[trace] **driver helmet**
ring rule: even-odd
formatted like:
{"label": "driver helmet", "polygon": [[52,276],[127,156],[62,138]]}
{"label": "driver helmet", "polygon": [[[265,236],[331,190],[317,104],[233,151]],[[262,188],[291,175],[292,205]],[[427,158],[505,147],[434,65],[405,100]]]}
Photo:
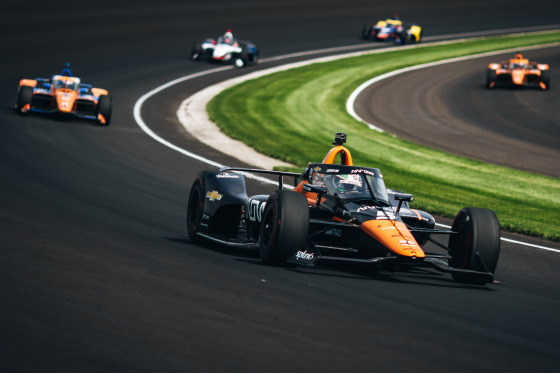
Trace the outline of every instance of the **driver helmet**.
{"label": "driver helmet", "polygon": [[232,43],[234,38],[233,37],[233,33],[232,35],[231,29],[228,29],[226,33],[223,36],[224,41],[227,43]]}
{"label": "driver helmet", "polygon": [[353,174],[341,174],[335,176],[334,181],[335,188],[340,192],[361,191],[362,183],[361,176]]}

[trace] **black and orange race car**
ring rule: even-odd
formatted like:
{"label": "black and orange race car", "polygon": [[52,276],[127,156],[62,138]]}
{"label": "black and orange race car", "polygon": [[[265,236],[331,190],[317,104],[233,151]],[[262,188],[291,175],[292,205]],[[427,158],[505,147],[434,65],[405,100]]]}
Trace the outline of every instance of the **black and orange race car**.
{"label": "black and orange race car", "polygon": [[89,84],[82,83],[80,78],[73,76],[67,66],[60,75],[54,75],[50,78],[23,79],[19,81],[17,101],[15,106],[17,111],[22,114],[27,114],[31,112],[68,114],[76,117],[95,120],[100,124],[108,126],[110,124],[112,109],[112,99],[107,90],[93,87]]}
{"label": "black and orange race car", "polygon": [[[493,211],[481,208],[463,208],[457,215],[450,230],[436,230],[434,217],[427,212],[410,208],[413,195],[386,188],[380,169],[353,165],[351,153],[344,145],[346,134],[337,133],[334,145],[321,163],[310,163],[301,174],[288,172],[226,167],[216,171],[200,171],[189,192],[187,211],[187,232],[193,242],[209,241],[237,247],[258,249],[263,262],[272,265],[296,264],[310,266],[330,262],[337,262],[369,264],[377,271],[396,271],[402,268],[429,266],[451,274],[455,281],[472,284],[493,283],[500,250],[500,230],[498,220]],[[244,176],[249,174],[273,175],[279,179],[271,193],[247,196]],[[446,250],[439,253],[425,252],[422,247],[429,241]],[[434,233],[449,235],[448,245],[443,244],[433,238]],[[294,187],[286,189],[284,178],[293,179]],[[340,164],[334,162],[340,158]]]}
{"label": "black and orange race car", "polygon": [[548,90],[550,87],[550,72],[548,64],[545,64],[532,61],[523,57],[521,53],[517,52],[514,58],[500,63],[490,63],[487,70],[486,87],[490,89],[499,85],[510,86],[535,86],[539,87],[543,90]]}

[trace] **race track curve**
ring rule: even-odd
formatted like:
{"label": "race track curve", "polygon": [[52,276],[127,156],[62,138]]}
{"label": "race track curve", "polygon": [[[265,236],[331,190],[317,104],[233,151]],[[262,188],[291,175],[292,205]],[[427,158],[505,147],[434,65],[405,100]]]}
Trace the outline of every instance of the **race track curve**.
{"label": "race track curve", "polygon": [[[398,6],[362,0],[322,0],[263,2],[246,0],[205,3],[174,0],[125,2],[104,0],[92,2],[30,0],[24,8],[16,1],[4,2],[0,22],[3,52],[1,84],[0,141],[0,302],[0,367],[4,372],[89,371],[225,372],[520,371],[557,371],[560,362],[558,253],[504,242],[496,276],[502,284],[467,288],[434,271],[419,271],[375,276],[360,268],[287,269],[264,266],[254,254],[192,244],[185,234],[185,211],[188,189],[198,171],[207,167],[157,143],[139,129],[132,116],[133,105],[141,95],[170,80],[216,67],[187,61],[191,43],[231,27],[238,37],[259,43],[263,58],[315,49],[362,43],[357,37],[363,23],[397,13],[420,24],[432,35],[556,24],[559,15],[556,1],[538,1],[528,10],[524,1],[491,2],[402,1]],[[71,62],[74,73],[89,83],[109,89],[114,97],[113,122],[103,128],[88,122],[35,115],[21,117],[12,111],[19,78],[48,76],[60,70],[65,62]],[[142,117],[159,135],[181,147],[224,164],[238,163],[194,141],[182,128],[174,115],[181,100],[209,84],[246,71],[230,69],[171,88],[144,103]],[[251,190],[261,187],[249,182]]]}
{"label": "race track curve", "polygon": [[[503,61],[513,57],[513,51],[502,54],[453,63],[407,72],[371,85],[358,96],[354,106],[356,113],[365,121],[403,138],[438,149],[487,162],[560,178],[560,124],[558,120],[560,116],[560,90],[553,85],[560,77],[556,69],[551,68],[551,89],[547,91],[532,87],[519,88],[501,87],[490,90],[485,88],[486,70],[489,63]],[[560,46],[525,51],[524,57],[553,66],[560,66]]]}

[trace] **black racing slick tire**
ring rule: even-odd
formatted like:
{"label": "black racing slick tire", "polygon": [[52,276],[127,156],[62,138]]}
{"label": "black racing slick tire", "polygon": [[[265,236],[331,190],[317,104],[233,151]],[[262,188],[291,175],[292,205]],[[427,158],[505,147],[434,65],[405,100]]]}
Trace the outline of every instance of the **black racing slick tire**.
{"label": "black racing slick tire", "polygon": [[544,70],[542,71],[541,72],[541,82],[545,84],[546,88],[544,88],[544,90],[548,90],[550,87],[550,71],[548,70]]}
{"label": "black racing slick tire", "polygon": [[253,48],[249,48],[247,44],[241,44],[242,50],[237,57],[234,64],[238,67],[246,67],[256,65],[258,62],[258,53],[259,53],[257,48],[254,49],[254,53],[252,52]]}
{"label": "black racing slick tire", "polygon": [[191,52],[191,59],[192,61],[196,61],[199,60],[203,52],[202,51],[202,43],[198,42],[196,42],[195,44],[194,42]]}
{"label": "black racing slick tire", "polygon": [[486,80],[486,88],[490,89],[493,87],[492,83],[495,83],[496,79],[496,71],[492,69],[488,69],[487,71]]}
{"label": "black racing slick tire", "polygon": [[279,266],[284,265],[292,253],[299,249],[304,249],[307,242],[309,226],[309,209],[307,201],[304,195],[293,191],[287,191],[277,190],[270,195],[265,208],[260,228],[259,248],[261,259],[265,264]]}
{"label": "black racing slick tire", "polygon": [[409,43],[410,41],[408,31],[406,28],[403,28],[401,33],[399,37],[400,37],[400,43],[403,45],[405,45]]}
{"label": "black racing slick tire", "polygon": [[248,56],[248,64],[249,66],[253,66],[257,64],[259,60],[259,50],[257,49],[253,52],[255,53],[249,53]]}
{"label": "black racing slick tire", "polygon": [[198,235],[202,219],[204,206],[204,187],[200,175],[193,183],[189,195],[187,210],[186,225],[187,223],[187,232],[192,242],[199,242],[201,238]]}
{"label": "black racing slick tire", "polygon": [[33,96],[33,87],[29,86],[21,86],[18,93],[18,97],[16,106],[17,110],[19,113],[23,113],[22,110],[27,104],[31,104],[31,103]]}
{"label": "black racing slick tire", "polygon": [[[451,230],[457,233],[451,235],[449,241],[450,258],[449,265],[454,268],[494,273],[497,266],[500,250],[500,231],[498,219],[493,211],[488,209],[468,207],[470,208],[463,208],[457,215],[453,223]],[[475,284],[479,282],[480,277],[474,276],[467,273],[452,273],[453,279],[458,282]]]}
{"label": "black racing slick tire", "polygon": [[238,60],[242,61],[240,62],[236,61],[236,66],[239,67],[247,67],[249,63],[249,53],[245,46],[244,48],[243,46],[241,53],[239,55]]}
{"label": "black racing slick tire", "polygon": [[98,104],[98,108],[97,112],[102,115],[105,120],[105,123],[99,123],[105,126],[109,126],[111,120],[112,108],[112,99],[110,95],[101,95],[99,98]]}
{"label": "black racing slick tire", "polygon": [[361,34],[362,39],[368,39],[371,32],[371,26],[368,25],[364,25],[362,29],[362,36]]}

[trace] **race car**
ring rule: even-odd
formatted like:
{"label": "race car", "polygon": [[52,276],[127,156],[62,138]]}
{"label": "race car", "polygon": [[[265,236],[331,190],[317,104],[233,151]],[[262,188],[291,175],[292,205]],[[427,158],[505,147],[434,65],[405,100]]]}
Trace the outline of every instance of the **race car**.
{"label": "race car", "polygon": [[207,38],[202,43],[198,42],[193,45],[191,53],[191,60],[196,61],[204,58],[209,60],[228,63],[232,63],[237,67],[244,67],[257,64],[259,55],[259,51],[256,45],[248,41],[239,41],[234,38],[230,28],[223,35],[215,39]]}
{"label": "race car", "polygon": [[422,28],[417,24],[401,21],[396,14],[395,17],[383,20],[379,20],[375,25],[364,25],[362,31],[362,39],[369,39],[379,41],[388,41],[400,44],[407,44],[413,42],[417,43],[421,41],[423,34]]}
{"label": "race car", "polygon": [[27,114],[31,112],[48,113],[56,113],[66,115],[72,115],[76,117],[95,120],[100,124],[108,126],[110,124],[112,108],[112,99],[107,90],[93,87],[89,84],[82,83],[80,78],[73,76],[67,65],[60,75],[54,75],[50,78],[21,79],[19,83],[17,101],[15,107],[20,114]]}
{"label": "race car", "polygon": [[[207,170],[199,172],[191,187],[188,199],[186,223],[189,237],[194,243],[213,242],[235,247],[258,250],[264,264],[280,266],[290,264],[313,266],[329,263],[354,263],[368,264],[376,271],[397,271],[403,268],[428,266],[450,274],[456,282],[482,285],[493,282],[500,250],[500,230],[498,220],[494,212],[488,209],[469,207],[459,211],[450,230],[436,230],[434,217],[427,212],[410,208],[413,195],[386,188],[380,169],[353,165],[351,152],[343,145],[346,140],[345,133],[337,133],[332,148],[321,163],[309,163],[302,174],[296,173],[245,168],[224,167],[216,171]],[[249,174],[274,175],[279,182],[271,193],[247,196],[245,176]],[[423,246],[430,241],[445,250],[440,253],[424,251]],[[433,238],[434,234],[449,235],[448,246]],[[294,187],[286,188],[284,178],[293,179]]]}
{"label": "race car", "polygon": [[543,90],[548,90],[550,87],[550,74],[549,65],[532,61],[523,57],[521,53],[517,52],[514,58],[500,63],[492,63],[488,66],[486,78],[486,88],[491,89],[499,85],[502,85],[510,87],[529,86],[539,87]]}

